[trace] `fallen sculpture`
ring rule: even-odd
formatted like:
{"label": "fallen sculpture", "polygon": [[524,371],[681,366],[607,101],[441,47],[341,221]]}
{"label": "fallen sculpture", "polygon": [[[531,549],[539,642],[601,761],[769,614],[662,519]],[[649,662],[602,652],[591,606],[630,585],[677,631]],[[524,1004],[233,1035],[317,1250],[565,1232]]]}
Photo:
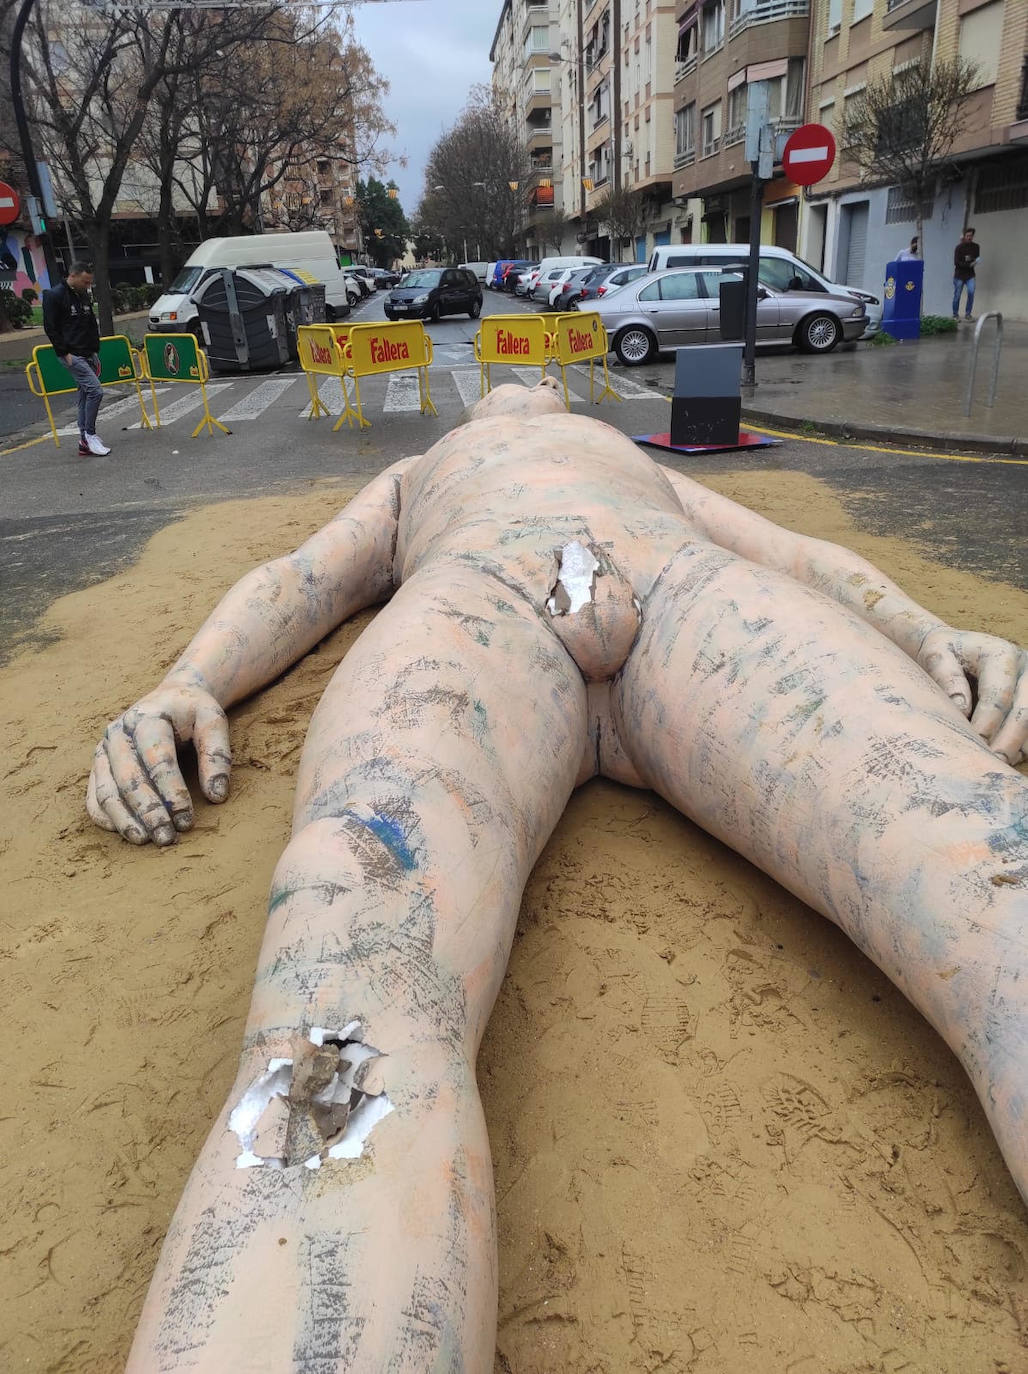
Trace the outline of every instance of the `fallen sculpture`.
{"label": "fallen sculpture", "polygon": [[525,881],[574,788],[597,774],[655,791],[842,928],[926,1016],[965,1065],[1021,1193],[1028,1199],[1028,781],[1014,769],[1028,741],[1028,654],[1001,639],[947,627],[866,562],[842,548],[788,532],[654,462],[612,427],[565,412],[553,382],[496,389],[428,453],[391,466],[297,551],[251,572],[228,593],[160,686],[111,724],[96,752],[86,802],[92,819],[134,843],[170,844],[194,819],[175,749],[192,740],[203,794],[216,803],[227,797],[231,754],[225,709],[273,679],[359,608],[390,601],[344,657],[313,717],[299,768],[291,841],[277,864],[238,1078],[196,1164],[165,1241],[130,1357],[130,1370],[488,1371],[494,1363],[496,1276],[492,1169],[475,1076],[476,1053],[505,969]]}

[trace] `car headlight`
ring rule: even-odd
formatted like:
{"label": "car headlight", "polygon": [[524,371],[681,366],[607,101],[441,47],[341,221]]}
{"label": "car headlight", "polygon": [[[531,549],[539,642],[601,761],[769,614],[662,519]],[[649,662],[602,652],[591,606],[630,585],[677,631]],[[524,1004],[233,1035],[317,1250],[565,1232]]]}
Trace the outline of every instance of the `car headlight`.
{"label": "car headlight", "polygon": [[851,311],[850,318],[862,317],[867,313],[863,304],[861,304]]}
{"label": "car headlight", "polygon": [[428,299],[428,293],[424,293],[413,298],[412,303],[418,305],[426,303]]}

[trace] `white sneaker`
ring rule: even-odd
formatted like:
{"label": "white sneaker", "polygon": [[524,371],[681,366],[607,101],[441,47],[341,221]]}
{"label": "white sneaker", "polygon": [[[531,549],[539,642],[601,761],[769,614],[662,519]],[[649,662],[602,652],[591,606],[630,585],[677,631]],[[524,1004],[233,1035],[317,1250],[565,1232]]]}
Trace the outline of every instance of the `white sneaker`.
{"label": "white sneaker", "polygon": [[110,453],[110,448],[103,443],[96,434],[87,434],[85,437],[86,444],[92,454],[100,456],[106,455]]}

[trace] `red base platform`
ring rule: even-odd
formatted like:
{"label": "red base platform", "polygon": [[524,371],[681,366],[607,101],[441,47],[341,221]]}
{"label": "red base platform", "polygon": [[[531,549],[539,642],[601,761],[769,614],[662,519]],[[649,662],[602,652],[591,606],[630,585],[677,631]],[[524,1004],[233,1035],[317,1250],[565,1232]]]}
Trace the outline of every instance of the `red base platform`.
{"label": "red base platform", "polygon": [[774,446],[778,445],[783,441],[750,431],[740,430],[735,444],[711,445],[676,445],[671,442],[670,432],[632,436],[634,442],[673,451],[684,453],[724,452],[747,448]]}

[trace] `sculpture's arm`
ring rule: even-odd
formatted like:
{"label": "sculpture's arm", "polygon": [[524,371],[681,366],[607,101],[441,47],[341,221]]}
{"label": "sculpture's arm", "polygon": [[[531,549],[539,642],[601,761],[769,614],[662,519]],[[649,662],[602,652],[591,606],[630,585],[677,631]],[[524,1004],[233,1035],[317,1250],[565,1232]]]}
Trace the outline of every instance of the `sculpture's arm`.
{"label": "sculpture's arm", "polygon": [[[912,599],[869,562],[839,545],[791,532],[678,473],[664,468],[690,523],[709,540],[752,561],[783,572],[833,598],[868,622],[912,657],[955,702],[990,746],[1014,765],[1022,757],[1028,738],[1028,653],[1009,642],[990,635],[954,629]],[[977,691],[973,695],[969,678],[975,678]]]}
{"label": "sculpture's arm", "polygon": [[93,821],[135,843],[172,844],[176,832],[191,828],[193,817],[192,801],[178,765],[177,745],[190,740],[196,749],[200,789],[211,802],[227,797],[231,757],[225,708],[272,680],[357,610],[387,599],[393,589],[393,557],[399,516],[399,478],[414,458],[398,462],[374,479],[335,518],[293,552],[250,571],[225,596],[157,688],[110,724],[96,750],[87,790],[87,809]]}

